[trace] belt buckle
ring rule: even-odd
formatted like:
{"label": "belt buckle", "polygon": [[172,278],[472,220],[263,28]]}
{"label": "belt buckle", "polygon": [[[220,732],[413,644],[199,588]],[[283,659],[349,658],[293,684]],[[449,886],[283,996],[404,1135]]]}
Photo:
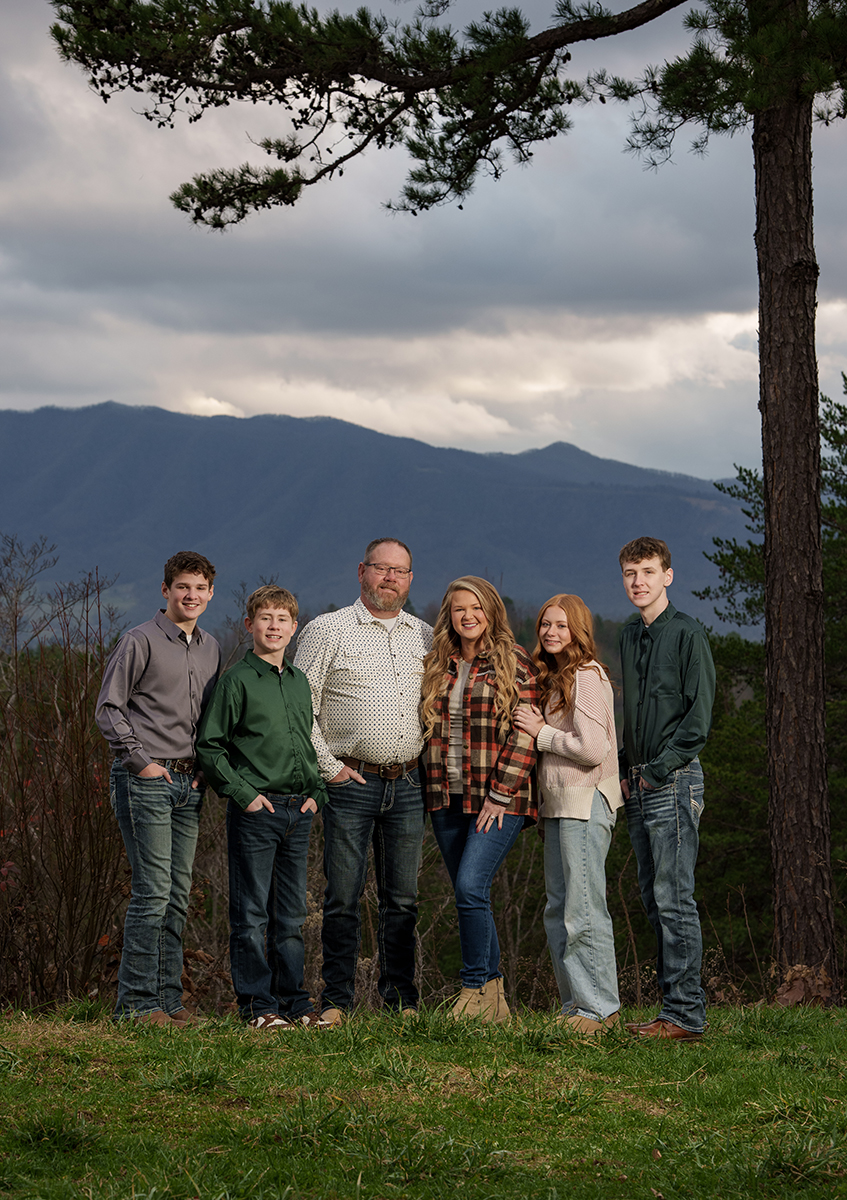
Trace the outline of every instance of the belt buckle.
{"label": "belt buckle", "polygon": [[390,780],[396,778],[399,774],[400,764],[395,763],[393,764],[379,764],[378,774],[380,779],[386,779]]}

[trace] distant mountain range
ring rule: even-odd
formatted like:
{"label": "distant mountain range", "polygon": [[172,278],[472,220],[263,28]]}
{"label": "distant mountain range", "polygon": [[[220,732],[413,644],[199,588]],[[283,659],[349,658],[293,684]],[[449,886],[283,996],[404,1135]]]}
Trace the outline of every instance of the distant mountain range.
{"label": "distant mountain range", "polygon": [[395,535],[410,544],[415,557],[411,599],[418,611],[441,597],[449,580],[467,573],[486,576],[518,605],[533,609],[556,591],[578,592],[595,612],[612,619],[629,614],[617,562],[619,547],[631,538],[647,534],[664,538],[673,551],[675,605],[714,625],[712,607],[691,597],[691,590],[716,581],[716,570],[703,556],[715,537],[746,536],[740,509],[708,481],[601,459],[560,441],[540,450],[486,454],[434,447],[415,440],[384,435],[337,419],[260,415],[248,419],[191,416],[109,402],[81,409],[43,408],[32,412],[0,411],[0,530],[30,541],[43,534],[58,546],[57,579],[69,579],[95,567],[118,578],[110,596],[132,623],[149,618],[158,604],[163,561],[178,549],[198,549],[217,565],[218,591],[206,619],[208,628],[233,608],[232,590],[274,575],[311,611],[351,602],[357,594],[356,567],[370,538]]}

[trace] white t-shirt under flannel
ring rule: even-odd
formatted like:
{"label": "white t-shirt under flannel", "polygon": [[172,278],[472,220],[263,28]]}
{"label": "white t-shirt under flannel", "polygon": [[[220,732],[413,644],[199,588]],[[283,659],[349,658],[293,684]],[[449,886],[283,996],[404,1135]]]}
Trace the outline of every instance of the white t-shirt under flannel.
{"label": "white t-shirt under flannel", "polygon": [[418,618],[401,611],[391,631],[358,600],[353,605],[313,618],[299,636],[295,664],[309,679],[316,717],[312,737],[322,777],[332,780],[342,769],[341,755],[380,765],[410,762],[422,752],[422,737],[418,712],[424,657],[432,645],[432,628]]}

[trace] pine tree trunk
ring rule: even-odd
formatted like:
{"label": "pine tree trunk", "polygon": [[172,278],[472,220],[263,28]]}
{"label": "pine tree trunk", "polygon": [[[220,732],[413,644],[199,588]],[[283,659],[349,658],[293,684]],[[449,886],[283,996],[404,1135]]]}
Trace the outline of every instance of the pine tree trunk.
{"label": "pine tree trunk", "polygon": [[760,408],[762,416],[765,511],[765,584],[769,785],[769,823],[774,885],[775,949],[781,972],[799,964],[828,972],[837,993],[830,841],[830,817],[826,772],[823,599],[820,518],[820,452],[815,327],[817,265],[814,253],[811,162],[812,101],[796,100],[756,114],[752,131],[756,179],[756,240],[759,280]]}

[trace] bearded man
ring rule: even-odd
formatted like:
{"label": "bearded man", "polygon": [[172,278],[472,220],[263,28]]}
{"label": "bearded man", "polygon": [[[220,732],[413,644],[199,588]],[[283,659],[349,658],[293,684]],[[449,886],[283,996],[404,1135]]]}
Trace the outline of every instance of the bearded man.
{"label": "bearded man", "polygon": [[415,928],[417,917],[417,882],[424,825],[424,806],[417,762],[423,744],[418,711],[424,657],[432,645],[432,627],[402,610],[412,581],[412,556],[406,544],[392,537],[371,541],[359,566],[360,598],[351,606],[319,616],[306,626],[298,642],[295,665],[305,673],[311,686],[315,719],[312,738],[330,801],[323,807],[325,895],[322,930],[324,989],[321,1004],[322,1021],[336,1025],[354,1008],[356,968],[361,938],[360,901],[365,887],[369,844],[373,845],[378,897],[379,992],[385,1006],[395,1011],[415,1011],[419,1000],[415,979]]}

